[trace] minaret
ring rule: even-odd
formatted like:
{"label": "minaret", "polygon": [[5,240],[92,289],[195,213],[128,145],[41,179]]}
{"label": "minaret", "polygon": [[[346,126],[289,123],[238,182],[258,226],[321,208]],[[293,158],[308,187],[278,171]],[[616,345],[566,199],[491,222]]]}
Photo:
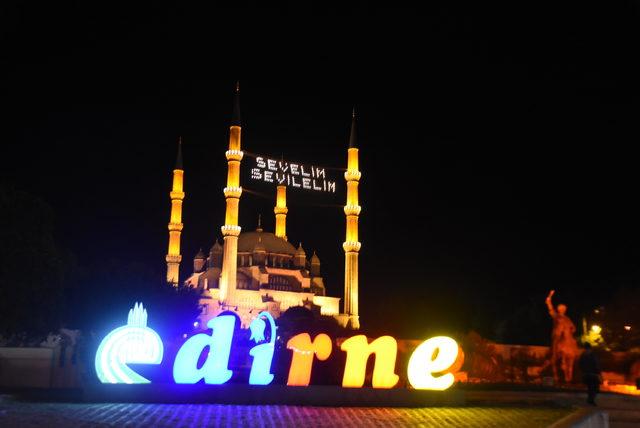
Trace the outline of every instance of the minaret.
{"label": "minaret", "polygon": [[356,139],[356,127],[355,108],[352,115],[352,121],[348,152],[348,163],[345,178],[347,186],[347,194],[346,203],[344,210],[346,217],[346,238],[343,244],[343,248],[345,252],[345,281],[344,312],[347,317],[347,327],[354,329],[360,329],[358,306],[358,256],[361,244],[358,240],[358,221],[361,208],[359,204],[358,193],[359,180],[361,176],[359,169],[358,149]]}
{"label": "minaret", "polygon": [[176,164],[173,173],[172,191],[170,192],[171,204],[171,210],[170,221],[168,225],[169,235],[168,254],[166,255],[167,269],[167,274],[166,281],[178,287],[179,282],[179,266],[181,261],[180,248],[180,238],[183,227],[182,220],[182,202],[185,196],[183,189],[183,167],[181,146],[182,142],[180,137],[178,144],[178,150]]}
{"label": "minaret", "polygon": [[277,188],[277,192],[276,205],[274,209],[276,220],[275,235],[280,238],[287,240],[286,231],[286,218],[288,211],[286,204],[286,186],[280,184]]}
{"label": "minaret", "polygon": [[225,223],[221,228],[224,239],[224,245],[222,269],[219,287],[219,298],[221,302],[228,303],[233,297],[236,286],[237,250],[238,236],[241,230],[238,221],[239,202],[242,191],[240,184],[240,163],[243,157],[241,149],[241,130],[239,88],[239,81],[236,86],[232,119],[230,127],[229,148],[226,152],[228,167],[227,185],[223,190],[226,201],[226,208]]}

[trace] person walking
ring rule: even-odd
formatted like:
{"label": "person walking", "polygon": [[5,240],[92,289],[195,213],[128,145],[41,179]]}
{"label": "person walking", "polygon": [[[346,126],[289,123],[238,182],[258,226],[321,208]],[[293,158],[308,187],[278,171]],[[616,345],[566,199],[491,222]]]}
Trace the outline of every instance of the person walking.
{"label": "person walking", "polygon": [[599,387],[601,380],[601,372],[599,363],[597,358],[591,347],[590,343],[584,343],[584,351],[579,359],[579,366],[582,372],[583,378],[583,382],[586,384],[588,392],[587,399],[587,403],[594,406],[596,405],[595,400],[596,395],[599,391]]}

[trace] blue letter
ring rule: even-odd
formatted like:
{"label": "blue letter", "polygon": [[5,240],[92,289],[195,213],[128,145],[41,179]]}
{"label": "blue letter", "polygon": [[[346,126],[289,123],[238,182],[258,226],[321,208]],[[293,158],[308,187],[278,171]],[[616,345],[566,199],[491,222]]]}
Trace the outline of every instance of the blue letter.
{"label": "blue letter", "polygon": [[147,327],[147,313],[142,304],[136,303],[129,312],[127,325],[118,328],[112,331],[102,340],[96,353],[95,366],[97,375],[102,383],[150,383],[150,381],[138,374],[128,367],[126,363],[143,364],[160,364],[163,357],[163,346],[161,338],[155,331]]}
{"label": "blue letter", "polygon": [[[224,315],[211,319],[206,325],[213,330],[212,335],[202,334],[197,334],[186,341],[177,353],[174,364],[173,375],[176,383],[194,384],[204,378],[206,384],[223,384],[231,378],[233,372],[228,369],[228,364],[235,324],[235,317],[231,315]],[[200,355],[206,346],[210,347],[207,358],[202,368],[198,369],[197,365]]]}
{"label": "blue letter", "polygon": [[275,329],[275,323],[271,315],[267,312],[261,312],[256,319],[254,319],[250,325],[251,335],[250,340],[254,340],[257,343],[265,340],[265,322],[260,317],[264,317],[269,321],[271,333],[269,342],[255,346],[250,351],[250,355],[254,357],[249,378],[249,384],[254,385],[267,385],[272,382],[274,375],[270,373],[270,369],[274,353],[274,343],[276,338]]}

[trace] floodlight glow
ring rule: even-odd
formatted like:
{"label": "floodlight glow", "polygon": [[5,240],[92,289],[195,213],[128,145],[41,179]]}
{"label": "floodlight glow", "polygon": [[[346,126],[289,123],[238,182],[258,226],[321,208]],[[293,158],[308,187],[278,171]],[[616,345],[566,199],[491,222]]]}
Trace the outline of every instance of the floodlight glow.
{"label": "floodlight glow", "polygon": [[598,325],[592,325],[591,329],[593,333],[599,334],[602,330],[602,328]]}
{"label": "floodlight glow", "polygon": [[270,333],[269,342],[257,345],[251,349],[249,353],[253,358],[249,379],[249,384],[254,385],[268,385],[273,381],[274,375],[270,373],[270,370],[274,354],[274,346],[276,338],[276,328],[274,319],[268,312],[264,311],[259,314],[257,318],[252,321],[249,327],[251,331],[251,335],[250,340],[254,340],[257,343],[265,340],[265,334],[266,324],[262,317],[266,318],[270,326]]}
{"label": "floodlight glow", "polygon": [[147,313],[142,304],[136,302],[134,306],[129,312],[127,325],[117,328],[109,333],[101,342],[96,353],[95,364],[97,376],[102,383],[124,383],[128,384],[141,383],[150,383],[150,381],[129,368],[126,364],[161,364],[163,356],[163,344],[159,335],[153,330],[147,326]]}
{"label": "floodlight glow", "polygon": [[[458,345],[455,340],[444,336],[437,336],[427,340],[417,347],[411,356],[408,365],[407,376],[410,384],[416,389],[444,390],[450,387],[454,381],[454,375],[450,372],[437,377],[432,376],[435,373],[441,373],[451,368],[458,356]],[[433,357],[437,350],[437,356]]]}
{"label": "floodlight glow", "polygon": [[[194,384],[203,379],[206,384],[223,384],[231,378],[233,372],[228,369],[228,364],[235,324],[235,317],[231,315],[224,315],[211,319],[206,325],[213,330],[211,335],[201,333],[190,338],[182,345],[175,358],[173,370],[173,376],[176,383],[187,384]],[[207,358],[202,367],[198,370],[198,360],[206,347],[210,347]]]}

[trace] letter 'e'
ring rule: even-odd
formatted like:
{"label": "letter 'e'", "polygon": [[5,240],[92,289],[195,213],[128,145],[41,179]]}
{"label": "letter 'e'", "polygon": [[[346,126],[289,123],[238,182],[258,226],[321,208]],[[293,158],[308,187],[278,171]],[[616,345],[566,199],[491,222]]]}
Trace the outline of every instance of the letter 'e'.
{"label": "letter 'e'", "polygon": [[[435,373],[442,373],[451,368],[456,361],[458,354],[458,344],[451,338],[443,336],[436,336],[425,341],[415,349],[409,360],[407,374],[410,384],[416,389],[444,390],[450,387],[454,381],[454,375],[450,372],[437,377],[432,376]],[[433,357],[437,350],[437,356]]]}

